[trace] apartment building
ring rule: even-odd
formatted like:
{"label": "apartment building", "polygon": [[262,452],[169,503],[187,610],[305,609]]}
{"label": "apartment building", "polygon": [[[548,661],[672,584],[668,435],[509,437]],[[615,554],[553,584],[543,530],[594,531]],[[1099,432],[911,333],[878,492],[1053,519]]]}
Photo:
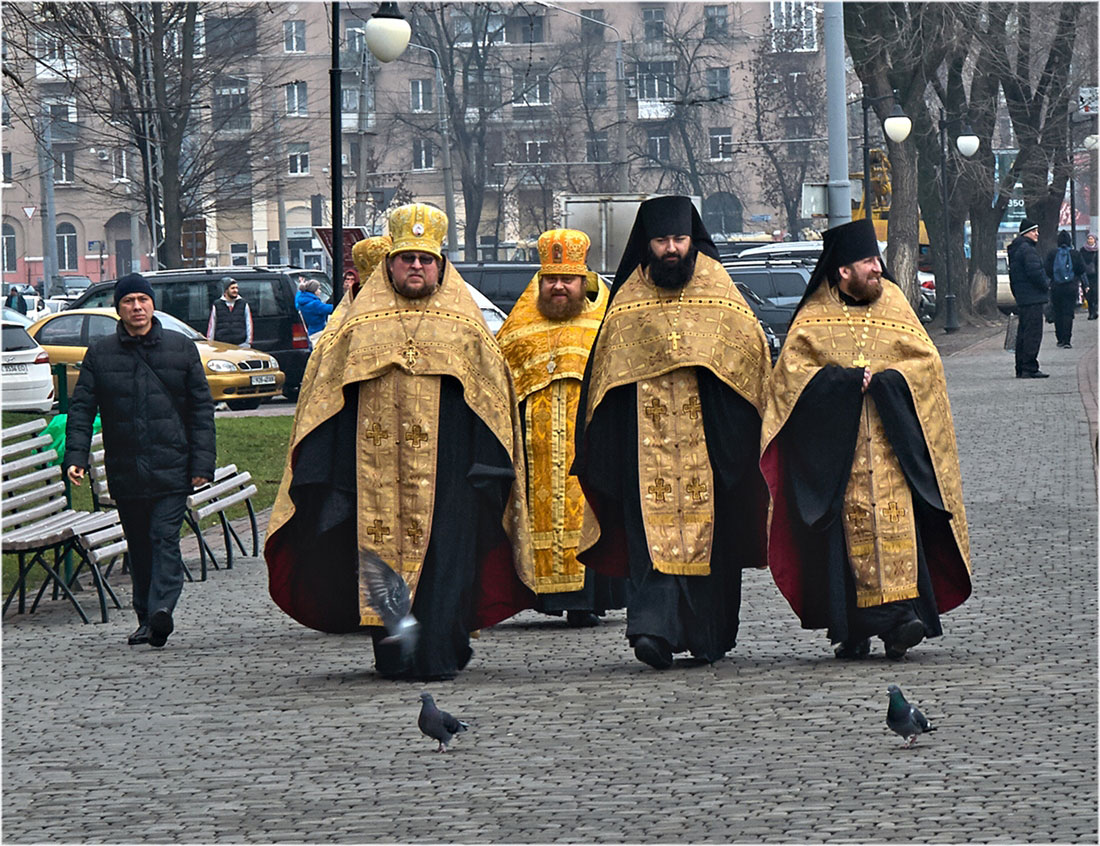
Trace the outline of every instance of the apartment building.
{"label": "apartment building", "polygon": [[[365,51],[364,27],[376,3],[341,3],[342,221],[381,231],[387,206],[414,198],[444,206],[443,130],[449,140],[458,236],[471,257],[511,259],[542,230],[559,223],[562,193],[687,193],[700,196],[707,225],[718,238],[792,228],[782,193],[824,174],[825,160],[820,14],[810,2],[726,3],[403,4],[419,44],[385,65]],[[67,39],[63,24],[35,19],[30,5],[4,5],[3,282],[33,284],[43,277],[43,217],[52,188],[59,272],[105,279],[154,266],[154,243],[177,231],[179,264],[324,263],[311,227],[332,222],[330,121],[331,5],[305,3],[198,4],[192,21],[182,14],[168,24],[161,54],[134,33],[186,4],[112,4],[136,9],[135,17],[104,15],[108,52]],[[174,91],[190,79],[187,126],[154,118],[156,63],[165,65],[165,86]],[[131,60],[140,52],[146,78],[135,87],[145,107],[128,103],[103,64]],[[165,208],[179,209],[175,231],[166,221]],[[133,139],[137,133],[150,140],[144,157]]]}

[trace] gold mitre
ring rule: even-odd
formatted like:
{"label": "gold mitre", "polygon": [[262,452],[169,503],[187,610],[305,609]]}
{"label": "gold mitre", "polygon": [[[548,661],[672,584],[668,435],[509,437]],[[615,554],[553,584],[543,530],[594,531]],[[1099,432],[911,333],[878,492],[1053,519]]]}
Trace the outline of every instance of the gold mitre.
{"label": "gold mitre", "polygon": [[353,262],[363,283],[367,280],[375,268],[388,255],[393,243],[392,238],[388,235],[368,237],[355,243],[352,249]]}
{"label": "gold mitre", "polygon": [[538,275],[587,275],[586,259],[590,244],[590,238],[582,231],[570,229],[554,229],[542,233],[537,241],[541,265]]}
{"label": "gold mitre", "polygon": [[445,213],[439,209],[423,203],[415,203],[399,207],[390,213],[388,222],[389,234],[394,242],[387,255],[392,256],[399,252],[410,251],[423,251],[442,259],[441,246],[448,227],[448,219]]}

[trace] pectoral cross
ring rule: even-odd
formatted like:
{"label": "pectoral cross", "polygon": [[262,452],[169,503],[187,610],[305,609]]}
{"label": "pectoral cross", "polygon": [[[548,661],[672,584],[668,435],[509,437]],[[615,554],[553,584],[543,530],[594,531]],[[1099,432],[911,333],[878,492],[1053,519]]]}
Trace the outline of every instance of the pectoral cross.
{"label": "pectoral cross", "polygon": [[682,337],[682,335],[674,330],[670,332],[667,336],[672,345],[672,350],[675,351],[678,349],[678,342]]}
{"label": "pectoral cross", "polygon": [[420,355],[419,351],[416,347],[411,337],[407,342],[406,346],[402,353],[405,359],[407,366],[411,369],[414,367]]}
{"label": "pectoral cross", "polygon": [[853,360],[853,365],[857,367],[869,367],[871,363],[865,356],[862,352],[857,358]]}

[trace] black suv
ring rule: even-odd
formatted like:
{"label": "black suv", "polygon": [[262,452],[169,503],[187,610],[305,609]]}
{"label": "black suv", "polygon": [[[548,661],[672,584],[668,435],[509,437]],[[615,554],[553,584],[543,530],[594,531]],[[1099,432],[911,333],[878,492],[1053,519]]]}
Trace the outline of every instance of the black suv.
{"label": "black suv", "polygon": [[723,265],[736,284],[746,286],[762,300],[764,304],[754,303],[754,310],[759,318],[771,326],[781,342],[785,340],[794,312],[806,289],[814,266],[798,260],[761,260],[749,261],[745,259],[728,259],[723,261]]}
{"label": "black suv", "polygon": [[[147,272],[143,274],[153,287],[155,307],[174,316],[206,335],[212,305],[222,294],[221,277],[229,275],[237,281],[241,295],[248,304],[253,318],[253,348],[274,355],[286,377],[283,392],[289,400],[297,398],[310,348],[308,335],[294,302],[297,286],[287,274],[249,266],[195,268]],[[114,281],[93,284],[68,307],[75,308],[113,306]]]}
{"label": "black suv", "polygon": [[487,262],[454,262],[453,265],[465,281],[480,291],[507,315],[541,266],[537,263]]}

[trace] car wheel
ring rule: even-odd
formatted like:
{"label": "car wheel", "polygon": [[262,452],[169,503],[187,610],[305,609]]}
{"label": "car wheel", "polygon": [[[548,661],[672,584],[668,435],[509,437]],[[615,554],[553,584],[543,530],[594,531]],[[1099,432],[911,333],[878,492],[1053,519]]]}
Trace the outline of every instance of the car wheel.
{"label": "car wheel", "polygon": [[259,407],[261,403],[260,398],[252,398],[248,399],[227,400],[226,403],[229,409],[234,411],[247,410],[253,410]]}

